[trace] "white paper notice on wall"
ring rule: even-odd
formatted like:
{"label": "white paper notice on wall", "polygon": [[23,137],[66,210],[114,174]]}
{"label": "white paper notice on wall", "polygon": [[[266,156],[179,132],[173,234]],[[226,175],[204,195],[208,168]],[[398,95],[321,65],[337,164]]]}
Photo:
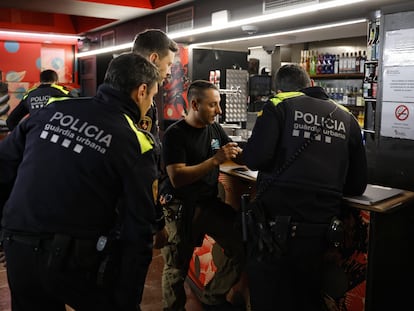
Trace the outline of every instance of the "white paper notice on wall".
{"label": "white paper notice on wall", "polygon": [[414,66],[404,66],[398,67],[386,67],[383,71],[383,101],[390,101],[405,102],[414,103]]}
{"label": "white paper notice on wall", "polygon": [[403,29],[391,31],[386,31],[385,38],[383,54],[383,66],[414,66],[414,28],[408,29]]}

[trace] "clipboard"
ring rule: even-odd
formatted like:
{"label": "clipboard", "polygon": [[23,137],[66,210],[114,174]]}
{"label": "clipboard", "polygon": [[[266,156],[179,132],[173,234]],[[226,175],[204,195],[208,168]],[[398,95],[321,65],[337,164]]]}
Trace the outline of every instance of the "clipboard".
{"label": "clipboard", "polygon": [[384,186],[368,184],[366,190],[362,195],[358,196],[344,196],[343,199],[349,202],[356,203],[364,205],[373,205],[382,201],[392,198],[401,194],[405,191],[404,190],[396,188],[384,187]]}

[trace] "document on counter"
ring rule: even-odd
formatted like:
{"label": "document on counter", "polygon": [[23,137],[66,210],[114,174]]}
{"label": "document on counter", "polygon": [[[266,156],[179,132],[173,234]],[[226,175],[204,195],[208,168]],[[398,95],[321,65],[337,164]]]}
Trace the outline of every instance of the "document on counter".
{"label": "document on counter", "polygon": [[253,171],[248,169],[244,167],[237,167],[232,170],[240,174],[253,178],[257,179],[258,171]]}
{"label": "document on counter", "polygon": [[377,203],[394,197],[404,192],[402,189],[386,187],[378,185],[374,185],[368,184],[366,190],[362,195],[358,196],[344,196],[343,199],[349,202],[351,202],[366,205],[372,205]]}

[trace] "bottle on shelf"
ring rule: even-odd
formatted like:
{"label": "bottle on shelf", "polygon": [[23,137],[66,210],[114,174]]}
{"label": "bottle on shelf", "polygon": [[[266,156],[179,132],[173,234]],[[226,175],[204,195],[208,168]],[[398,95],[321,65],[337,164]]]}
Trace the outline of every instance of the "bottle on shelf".
{"label": "bottle on shelf", "polygon": [[310,52],[309,50],[305,50],[305,70],[308,74],[310,71]]}
{"label": "bottle on shelf", "polygon": [[339,74],[339,55],[338,53],[335,57],[334,62],[334,74]]}
{"label": "bottle on shelf", "polygon": [[348,72],[354,73],[356,70],[356,59],[353,52],[350,52],[349,60],[348,65],[349,65]]}
{"label": "bottle on shelf", "polygon": [[344,89],[342,104],[345,105],[349,105],[348,99],[349,95],[349,87],[346,87],[345,91]]}
{"label": "bottle on shelf", "polygon": [[355,72],[359,73],[360,71],[360,66],[362,55],[361,56],[361,51],[358,51],[358,55],[356,55],[355,62]]}
{"label": "bottle on shelf", "polygon": [[339,61],[339,73],[344,73],[344,67],[345,57],[344,53],[342,53],[340,58]]}
{"label": "bottle on shelf", "polygon": [[358,88],[360,89],[357,89],[356,96],[356,106],[364,106],[364,103],[363,92],[362,88]]}
{"label": "bottle on shelf", "polygon": [[361,128],[364,128],[364,123],[365,115],[364,111],[359,111],[357,119],[359,124]]}
{"label": "bottle on shelf", "polygon": [[367,59],[366,53],[365,49],[362,53],[362,55],[360,59],[360,69],[359,73],[364,73],[365,63]]}
{"label": "bottle on shelf", "polygon": [[317,60],[316,60],[318,52],[314,53],[316,51],[311,51],[311,56],[310,65],[309,74],[311,75],[315,75],[316,73]]}

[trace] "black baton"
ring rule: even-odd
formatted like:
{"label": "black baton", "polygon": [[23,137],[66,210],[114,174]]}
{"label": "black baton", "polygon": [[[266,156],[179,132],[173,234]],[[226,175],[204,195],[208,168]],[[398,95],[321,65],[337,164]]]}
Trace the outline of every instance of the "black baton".
{"label": "black baton", "polygon": [[242,230],[242,234],[243,242],[247,242],[247,224],[246,220],[247,206],[250,201],[250,194],[242,194],[241,199],[241,214]]}

